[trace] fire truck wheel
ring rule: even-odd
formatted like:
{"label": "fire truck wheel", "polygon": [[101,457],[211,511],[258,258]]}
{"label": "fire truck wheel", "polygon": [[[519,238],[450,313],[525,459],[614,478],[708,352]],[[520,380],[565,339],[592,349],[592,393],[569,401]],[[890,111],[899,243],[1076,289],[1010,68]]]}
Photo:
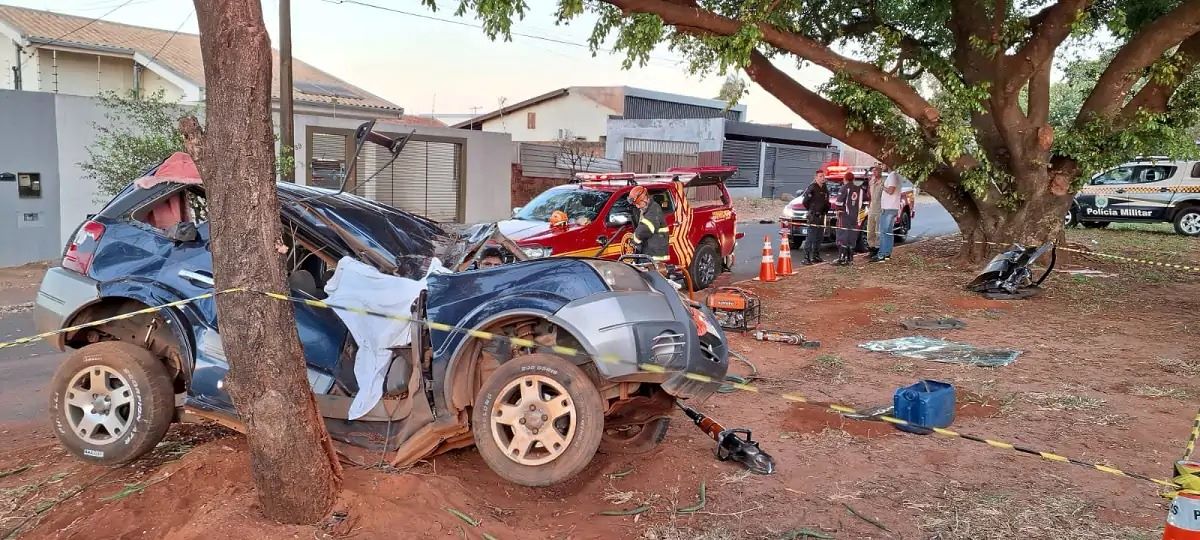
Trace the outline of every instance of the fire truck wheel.
{"label": "fire truck wheel", "polygon": [[702,241],[695,251],[690,270],[693,289],[698,292],[711,286],[720,272],[721,265],[719,249],[713,240],[707,239]]}

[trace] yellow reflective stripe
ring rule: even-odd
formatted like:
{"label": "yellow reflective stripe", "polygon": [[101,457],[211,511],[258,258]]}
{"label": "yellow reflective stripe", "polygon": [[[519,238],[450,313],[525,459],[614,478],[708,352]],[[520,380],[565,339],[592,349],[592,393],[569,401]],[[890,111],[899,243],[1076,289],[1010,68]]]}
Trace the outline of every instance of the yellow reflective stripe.
{"label": "yellow reflective stripe", "polygon": [[996,448],[1007,449],[1011,450],[1014,449],[1013,445],[1006,443],[998,441],[991,440],[989,439],[985,439],[985,443]]}
{"label": "yellow reflective stripe", "polygon": [[656,261],[665,261],[669,259],[669,256],[653,256],[652,259]]}
{"label": "yellow reflective stripe", "polygon": [[661,233],[665,233],[669,232],[669,227],[662,227],[657,230],[657,232]]}
{"label": "yellow reflective stripe", "polygon": [[654,224],[649,220],[648,219],[644,217],[639,220],[642,224],[646,225],[646,227],[652,231],[655,230]]}

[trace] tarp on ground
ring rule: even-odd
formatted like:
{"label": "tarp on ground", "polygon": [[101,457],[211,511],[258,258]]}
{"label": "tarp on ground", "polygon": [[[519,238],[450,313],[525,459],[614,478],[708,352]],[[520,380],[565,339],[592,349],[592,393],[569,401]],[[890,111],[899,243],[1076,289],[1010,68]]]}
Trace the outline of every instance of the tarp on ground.
{"label": "tarp on ground", "polygon": [[979,347],[968,344],[921,336],[912,336],[899,338],[866,342],[858,345],[866,350],[889,353],[895,356],[940,362],[992,367],[1004,366],[1013,363],[1022,351],[1005,348]]}

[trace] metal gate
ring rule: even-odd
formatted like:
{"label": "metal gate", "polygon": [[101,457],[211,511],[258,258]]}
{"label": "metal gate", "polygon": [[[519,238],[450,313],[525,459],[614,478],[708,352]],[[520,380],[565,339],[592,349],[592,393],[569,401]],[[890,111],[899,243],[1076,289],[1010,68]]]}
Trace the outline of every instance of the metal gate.
{"label": "metal gate", "polygon": [[365,145],[356,168],[356,193],[391,206],[439,221],[448,222],[461,222],[461,145],[453,142],[411,140],[405,147],[395,162],[381,169],[390,156],[387,150],[377,145]]}
{"label": "metal gate", "polygon": [[759,178],[761,151],[761,143],[756,141],[745,141],[725,140],[722,148],[721,161],[722,165],[738,167],[736,171],[725,183],[727,187],[733,188],[758,186]]}
{"label": "metal gate", "polygon": [[767,166],[764,171],[763,197],[775,198],[785,193],[795,196],[802,192],[811,182],[815,172],[830,158],[830,149],[773,144],[767,144]]}
{"label": "metal gate", "polygon": [[695,142],[671,141],[646,139],[624,138],[624,167],[628,172],[643,173],[660,172],[672,167],[693,167],[699,165],[699,144]]}

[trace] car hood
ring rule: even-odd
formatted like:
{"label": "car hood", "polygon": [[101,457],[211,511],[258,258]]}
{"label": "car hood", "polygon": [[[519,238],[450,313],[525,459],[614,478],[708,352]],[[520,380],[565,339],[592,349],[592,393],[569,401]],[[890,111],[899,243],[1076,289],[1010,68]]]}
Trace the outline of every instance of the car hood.
{"label": "car hood", "polygon": [[519,244],[525,245],[539,241],[547,241],[555,236],[564,232],[551,230],[548,222],[510,219],[495,223],[500,233]]}

